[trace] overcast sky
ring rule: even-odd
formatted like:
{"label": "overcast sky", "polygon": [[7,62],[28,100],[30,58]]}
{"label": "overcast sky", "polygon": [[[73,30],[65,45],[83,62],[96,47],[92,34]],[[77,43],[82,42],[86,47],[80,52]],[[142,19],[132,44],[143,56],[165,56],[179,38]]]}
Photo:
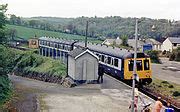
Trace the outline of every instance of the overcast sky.
{"label": "overcast sky", "polygon": [[94,17],[95,15],[99,17],[111,16],[132,17],[143,17],[156,18],[160,18],[171,19],[180,20],[180,0],[0,0],[0,2],[4,3],[8,3],[8,12],[6,13],[12,14],[16,14],[14,15],[25,17],[42,16],[63,17],[78,17],[83,16]]}

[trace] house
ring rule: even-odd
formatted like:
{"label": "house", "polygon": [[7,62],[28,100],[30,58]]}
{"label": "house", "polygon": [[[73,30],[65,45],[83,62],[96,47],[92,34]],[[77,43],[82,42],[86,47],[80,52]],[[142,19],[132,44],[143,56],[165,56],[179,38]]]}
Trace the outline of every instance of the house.
{"label": "house", "polygon": [[166,39],[162,44],[162,51],[168,51],[172,52],[172,50],[178,48],[176,47],[180,47],[180,36],[179,38],[177,37],[170,37],[166,38]]}
{"label": "house", "polygon": [[[145,43],[143,41],[139,40],[137,40],[137,49],[140,49],[138,50],[142,49],[142,48]],[[135,48],[135,41],[136,43],[135,39],[128,39],[128,45],[134,48]]]}
{"label": "house", "polygon": [[90,82],[95,81],[97,80],[98,72],[98,62],[99,58],[93,53],[88,49],[77,48],[75,49],[74,50],[69,52],[68,57],[68,76],[69,76],[76,82]]}
{"label": "house", "polygon": [[145,40],[145,44],[149,44],[152,45],[152,50],[156,50],[160,51],[162,47],[162,44],[154,39],[150,38],[146,39]]}
{"label": "house", "polygon": [[[162,44],[154,39],[150,38],[146,39],[141,39],[137,40],[137,47],[140,51],[141,49],[142,51],[143,45],[152,45],[152,50],[161,50],[162,46]],[[112,44],[121,45],[122,44],[122,40],[118,38],[116,39],[107,39],[101,44],[110,45],[114,45]],[[135,39],[128,39],[128,42],[127,42],[129,46],[133,47],[134,49],[135,45]]]}
{"label": "house", "polygon": [[119,45],[123,42],[122,41],[118,36],[116,39],[107,39],[101,44],[107,45],[111,45],[116,44],[114,45]]}

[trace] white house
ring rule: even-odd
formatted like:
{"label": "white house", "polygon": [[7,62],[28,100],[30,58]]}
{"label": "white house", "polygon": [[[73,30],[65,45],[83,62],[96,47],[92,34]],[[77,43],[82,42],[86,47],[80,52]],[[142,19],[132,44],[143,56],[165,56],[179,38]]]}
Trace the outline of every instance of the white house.
{"label": "white house", "polygon": [[164,50],[172,52],[172,50],[178,48],[176,47],[180,47],[180,36],[179,38],[175,37],[169,37],[163,42],[162,47],[162,51],[166,51]]}
{"label": "white house", "polygon": [[103,44],[108,45],[113,45],[114,44],[119,45],[123,42],[122,41],[118,36],[116,39],[108,39],[104,40],[105,41],[101,43]]}

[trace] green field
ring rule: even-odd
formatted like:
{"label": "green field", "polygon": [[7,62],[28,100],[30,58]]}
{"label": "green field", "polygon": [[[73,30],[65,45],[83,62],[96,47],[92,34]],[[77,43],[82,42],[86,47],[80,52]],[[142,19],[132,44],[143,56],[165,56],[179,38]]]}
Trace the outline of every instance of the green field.
{"label": "green field", "polygon": [[[61,38],[73,40],[72,39],[80,40],[84,40],[86,38],[83,36],[75,35],[63,33],[56,32],[52,31],[47,31],[38,29],[23,27],[21,26],[11,25],[8,24],[6,25],[8,29],[16,29],[17,31],[17,37],[23,38],[27,40],[30,38],[34,37],[36,35],[38,37],[45,36],[52,37]],[[88,41],[96,43],[101,43],[102,41],[92,38],[88,38]]]}

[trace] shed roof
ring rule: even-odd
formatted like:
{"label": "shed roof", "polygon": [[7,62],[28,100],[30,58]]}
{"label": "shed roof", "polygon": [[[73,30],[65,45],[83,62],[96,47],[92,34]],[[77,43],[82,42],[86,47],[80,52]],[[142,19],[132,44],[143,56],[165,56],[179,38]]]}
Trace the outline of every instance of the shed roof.
{"label": "shed roof", "polygon": [[90,54],[93,56],[98,59],[98,57],[94,54],[87,48],[77,48],[69,52],[69,55],[74,58],[76,59],[82,55],[88,52]]}
{"label": "shed roof", "polygon": [[73,57],[74,58],[85,51],[87,49],[83,48],[77,48],[69,52],[69,55]]}
{"label": "shed roof", "polygon": [[180,36],[179,38],[177,37],[168,37],[171,42],[172,43],[176,43],[180,44]]}

